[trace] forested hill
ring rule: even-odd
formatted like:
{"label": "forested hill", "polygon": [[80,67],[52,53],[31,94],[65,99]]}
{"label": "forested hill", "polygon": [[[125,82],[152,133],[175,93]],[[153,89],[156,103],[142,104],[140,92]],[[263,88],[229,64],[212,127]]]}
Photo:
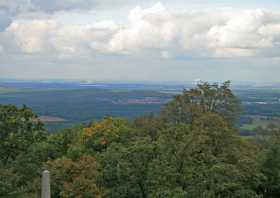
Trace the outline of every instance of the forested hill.
{"label": "forested hill", "polygon": [[227,198],[236,197],[244,198],[263,197],[275,198],[280,196],[280,129],[277,124],[264,128],[259,128],[256,136],[245,138],[241,136],[236,124],[241,112],[240,101],[231,90],[229,81],[221,85],[204,83],[184,91],[165,104],[161,111],[156,115],[150,114],[130,120],[117,117],[106,117],[98,121],[89,122],[85,125],[77,126],[53,133],[48,133],[40,119],[27,106],[19,107],[8,105],[0,105],[0,197],[6,197],[35,198],[40,197],[40,174],[42,170],[47,169],[51,172],[51,189],[52,197],[111,198],[160,198],[165,197],[176,198],[223,197]]}

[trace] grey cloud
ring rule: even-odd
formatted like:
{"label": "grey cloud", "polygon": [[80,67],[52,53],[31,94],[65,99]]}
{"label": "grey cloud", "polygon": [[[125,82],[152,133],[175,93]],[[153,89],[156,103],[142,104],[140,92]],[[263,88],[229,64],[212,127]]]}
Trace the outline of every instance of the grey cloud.
{"label": "grey cloud", "polygon": [[96,1],[97,0],[1,0],[0,3],[0,9],[4,9],[9,11],[12,12],[33,11],[37,11],[52,12],[64,10],[83,9],[90,9],[95,5]]}
{"label": "grey cloud", "polygon": [[47,12],[52,12],[64,10],[69,10],[86,9],[90,9],[94,7],[96,1],[94,0],[31,0],[31,4],[33,5],[35,9]]}
{"label": "grey cloud", "polygon": [[30,9],[30,4],[28,0],[1,0],[0,3],[0,32],[3,32],[10,24],[16,15]]}
{"label": "grey cloud", "polygon": [[10,24],[15,17],[23,13],[30,13],[34,12],[39,13],[37,12],[48,13],[53,13],[59,11],[85,10],[87,10],[91,9],[95,6],[96,2],[96,0],[0,0],[0,32],[4,31]]}
{"label": "grey cloud", "polygon": [[4,10],[0,10],[0,32],[4,31],[7,26],[11,23],[13,16],[11,14]]}

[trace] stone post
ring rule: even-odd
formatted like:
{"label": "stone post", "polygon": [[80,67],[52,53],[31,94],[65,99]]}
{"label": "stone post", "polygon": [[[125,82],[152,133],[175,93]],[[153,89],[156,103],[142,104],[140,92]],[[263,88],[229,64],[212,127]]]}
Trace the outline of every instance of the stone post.
{"label": "stone post", "polygon": [[49,172],[50,171],[46,170],[44,172],[43,170],[42,177],[42,181],[41,194],[41,198],[51,198],[50,187],[50,177]]}

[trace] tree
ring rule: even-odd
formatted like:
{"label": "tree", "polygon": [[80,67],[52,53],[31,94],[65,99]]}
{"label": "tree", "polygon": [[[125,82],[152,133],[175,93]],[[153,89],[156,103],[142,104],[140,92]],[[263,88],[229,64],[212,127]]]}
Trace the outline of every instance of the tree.
{"label": "tree", "polygon": [[256,130],[256,142],[260,147],[261,148],[265,150],[270,148],[275,145],[280,144],[280,129],[279,125],[271,124],[265,127],[258,127]]}
{"label": "tree", "polygon": [[39,167],[38,167],[41,162],[38,158],[38,152],[31,152],[32,149],[41,143],[46,140],[47,135],[43,127],[43,125],[38,119],[31,109],[24,106],[20,108],[10,105],[0,105],[0,173],[0,197],[24,197],[29,190],[27,187],[28,183],[34,179],[37,175]]}
{"label": "tree", "polygon": [[18,108],[14,106],[8,105],[9,106],[0,105],[0,149],[1,163],[5,165],[10,162],[12,163],[20,153],[26,152],[29,147],[33,144],[41,141],[46,138],[46,132],[44,131],[43,124],[38,120],[37,116],[33,113],[31,109],[24,106],[22,108]]}
{"label": "tree", "polygon": [[149,115],[138,118],[132,122],[124,119],[108,117],[91,123],[86,126],[76,127],[58,132],[54,134],[46,134],[41,123],[28,107],[17,108],[12,106],[0,106],[0,152],[3,156],[0,161],[0,197],[27,197],[34,198],[40,196],[40,176],[42,170],[47,169],[51,172],[52,197],[86,197],[155,198],[168,197],[172,198],[215,197],[263,197],[279,197],[280,186],[279,147],[280,138],[279,127],[270,127],[262,130],[264,135],[260,142],[265,143],[262,147],[255,144],[254,139],[241,137],[234,123],[239,107],[239,101],[233,94],[229,87],[229,81],[221,85],[204,83],[191,90],[184,90],[183,94],[177,96],[165,106],[160,115]]}
{"label": "tree", "polygon": [[98,152],[105,151],[106,149],[111,143],[116,142],[121,142],[126,143],[129,139],[130,132],[130,128],[127,121],[123,119],[108,117],[107,117],[102,120],[101,121],[92,123],[90,126],[83,129],[81,140],[83,145],[89,150],[93,152]]}
{"label": "tree", "polygon": [[230,83],[231,82],[227,81],[220,86],[217,84],[212,84],[206,83],[198,84],[196,88],[188,90],[184,90],[182,94],[177,96],[169,103],[165,107],[161,113],[163,117],[172,122],[179,122],[192,123],[195,119],[197,117],[207,112],[211,112],[219,114],[227,120],[233,123],[237,117],[239,110],[239,101],[230,89]]}
{"label": "tree", "polygon": [[136,118],[133,123],[134,125],[135,130],[138,132],[137,135],[143,137],[149,137],[154,141],[156,141],[157,140],[159,135],[158,132],[162,129],[166,127],[166,122],[158,116],[153,114],[150,114],[142,116]]}
{"label": "tree", "polygon": [[266,178],[265,182],[264,183],[263,189],[265,197],[274,198],[279,197],[280,195],[280,145],[276,144],[271,147],[266,153],[266,154],[262,163],[262,171]]}
{"label": "tree", "polygon": [[195,120],[192,124],[179,123],[172,125],[167,129],[162,132],[158,142],[159,148],[160,158],[154,161],[154,169],[160,170],[153,173],[152,183],[156,192],[163,191],[173,192],[177,189],[180,189],[190,197],[258,197],[255,190],[259,184],[259,177],[256,160],[254,156],[253,148],[248,147],[238,135],[235,129],[217,113],[206,113]]}
{"label": "tree", "polygon": [[51,183],[52,195],[53,197],[72,198],[80,197],[83,198],[90,198],[94,197],[99,198],[103,197],[104,190],[99,186],[98,181],[99,173],[98,169],[98,164],[95,158],[89,155],[82,155],[79,159],[75,160],[70,159],[65,157],[59,158],[55,160],[47,162],[46,165],[51,174]]}
{"label": "tree", "polygon": [[103,183],[110,190],[107,195],[107,197],[132,198],[148,198],[151,190],[149,183],[148,172],[149,174],[149,165],[151,161],[155,158],[156,151],[155,150],[155,146],[150,139],[139,139],[134,141],[127,145],[115,144],[109,147],[107,151],[103,153],[101,162],[103,171],[102,173]]}
{"label": "tree", "polygon": [[15,198],[24,197],[20,195],[24,194],[23,193],[23,190],[17,187],[18,183],[18,179],[19,179],[17,174],[15,174],[11,168],[0,168],[0,197],[11,198]]}

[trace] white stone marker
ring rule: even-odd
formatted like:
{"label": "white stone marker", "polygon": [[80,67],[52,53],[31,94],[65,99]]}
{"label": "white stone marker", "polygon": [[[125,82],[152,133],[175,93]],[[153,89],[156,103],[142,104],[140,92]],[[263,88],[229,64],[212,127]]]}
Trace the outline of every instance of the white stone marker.
{"label": "white stone marker", "polygon": [[50,171],[46,170],[44,172],[43,170],[42,177],[42,185],[41,194],[41,198],[51,198],[50,187],[50,179],[49,172]]}

